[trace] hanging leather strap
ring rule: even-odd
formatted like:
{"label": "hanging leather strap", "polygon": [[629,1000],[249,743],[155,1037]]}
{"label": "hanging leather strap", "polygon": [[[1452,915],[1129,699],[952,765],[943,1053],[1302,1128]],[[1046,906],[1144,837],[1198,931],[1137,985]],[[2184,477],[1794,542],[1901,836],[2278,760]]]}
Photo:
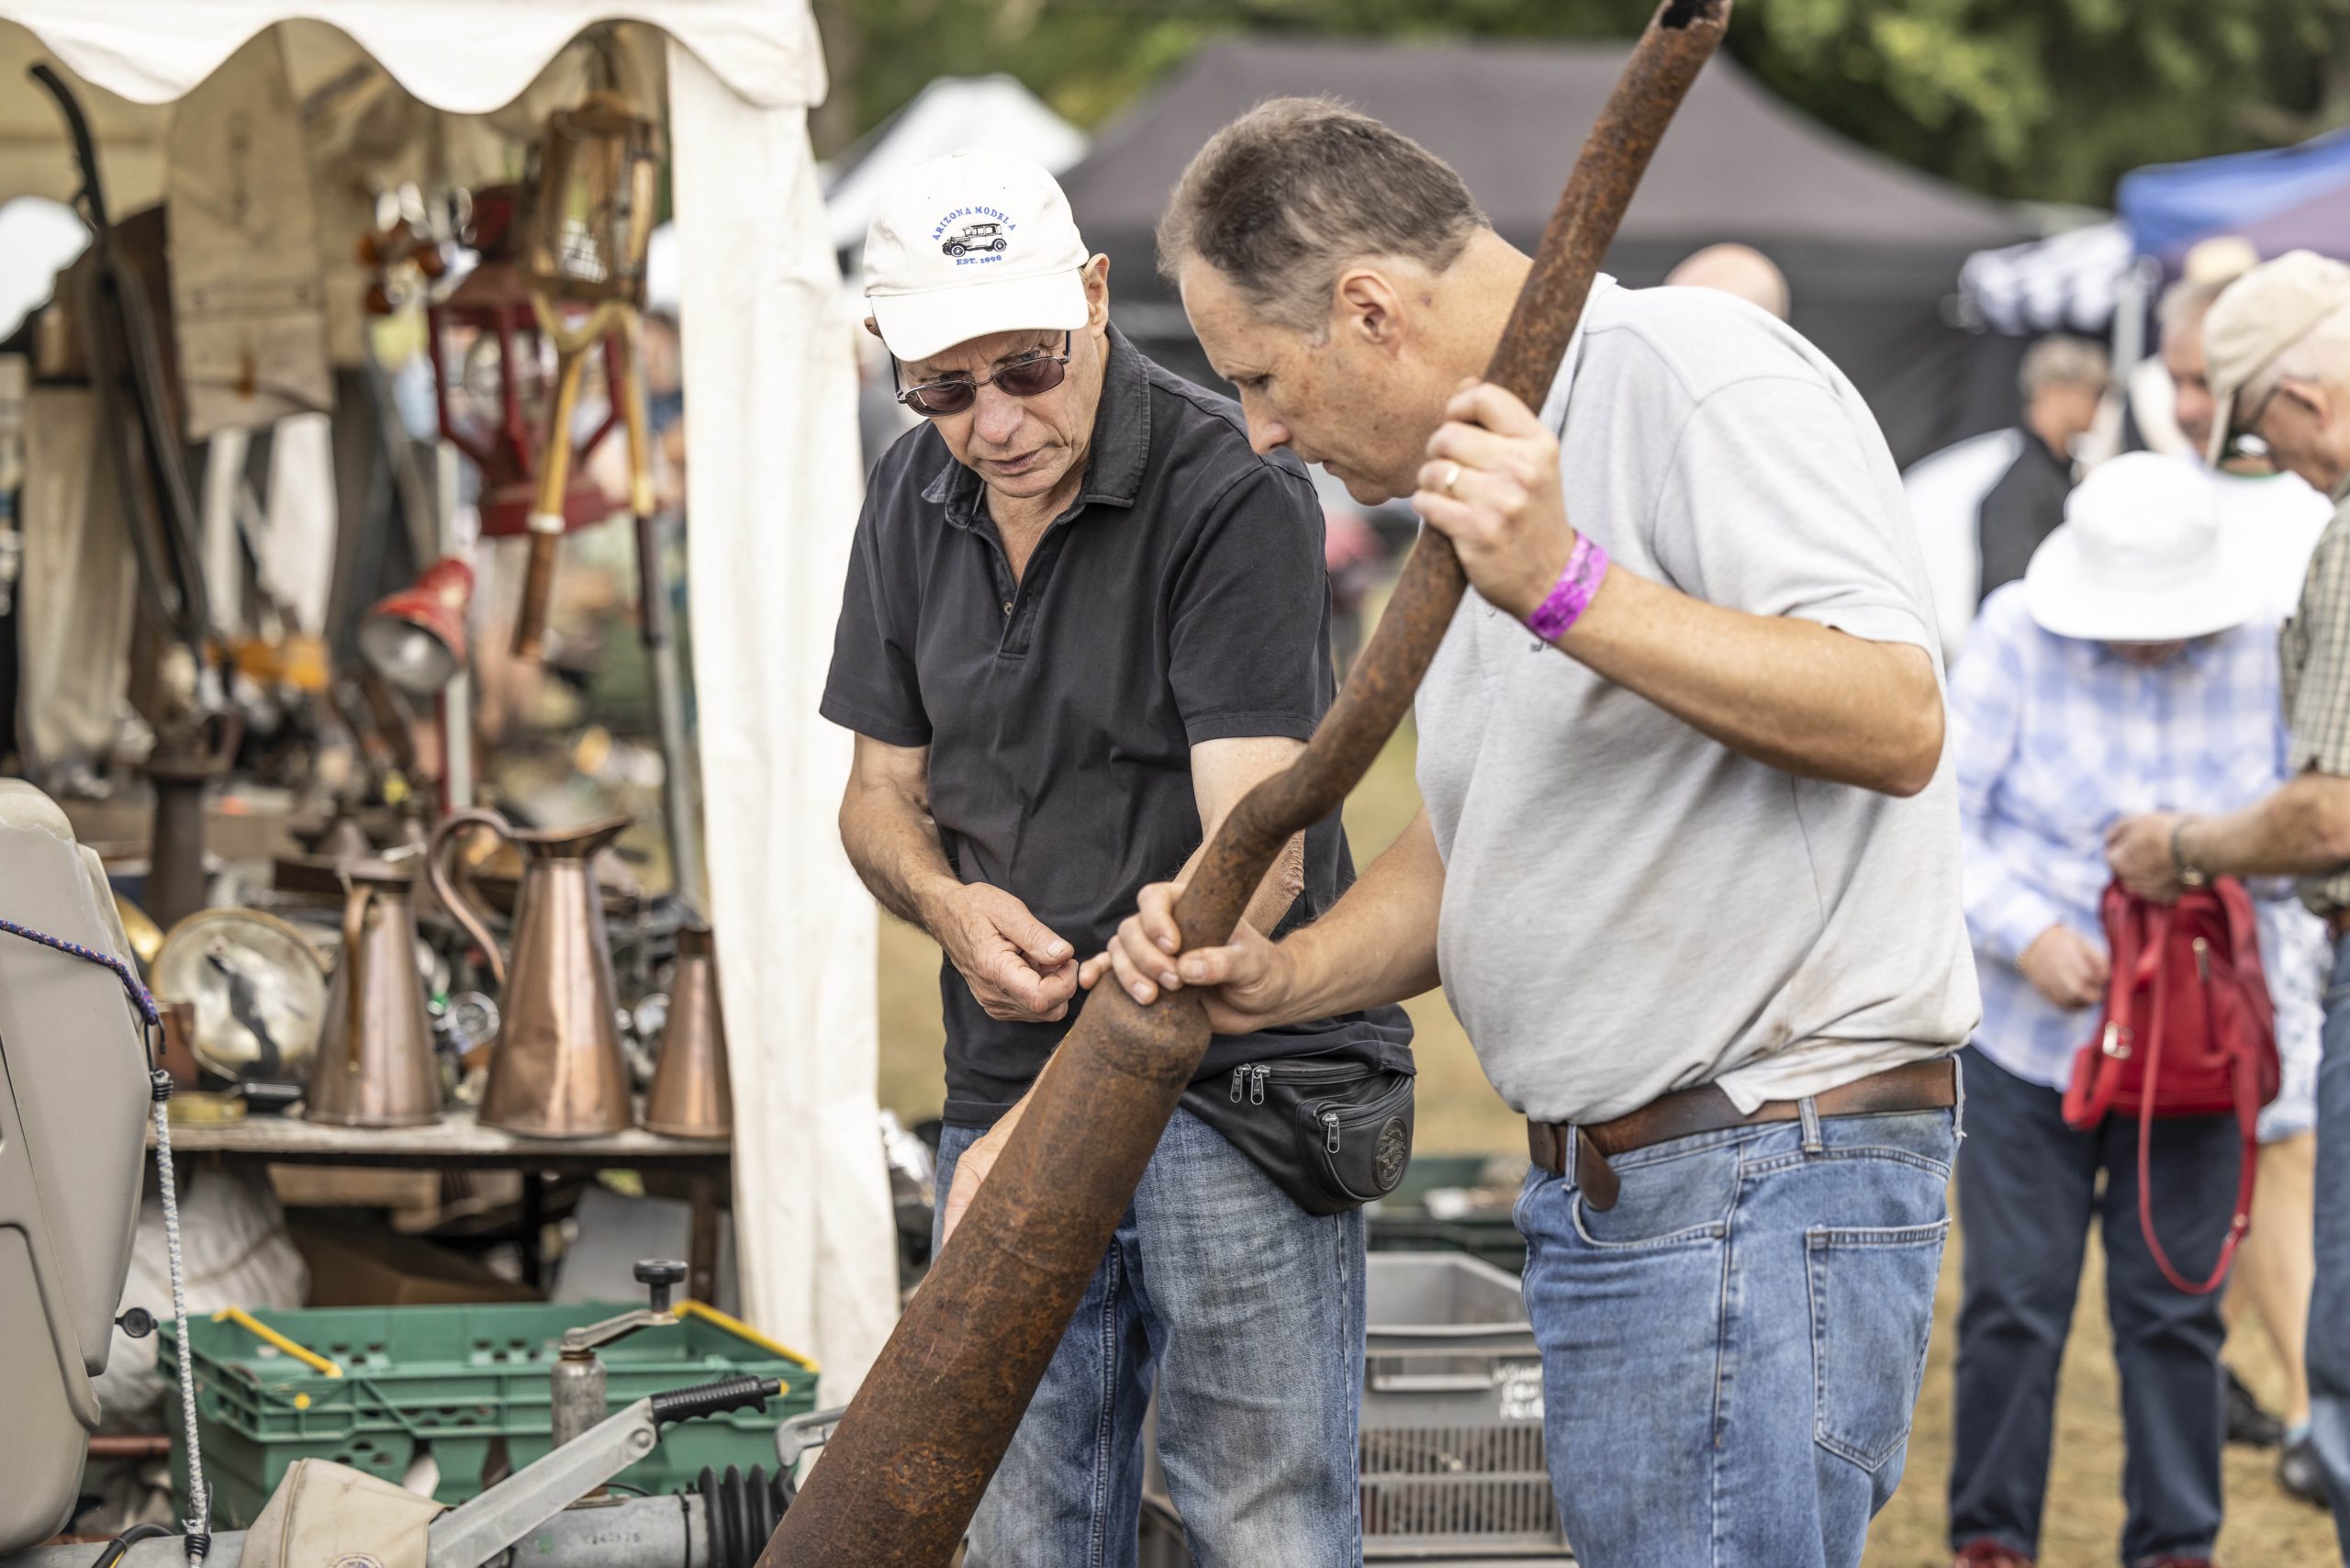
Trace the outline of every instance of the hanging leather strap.
{"label": "hanging leather strap", "polygon": [[[2160,1272],[2174,1288],[2189,1294],[2210,1294],[2224,1280],[2238,1245],[2248,1231],[2256,1172],[2258,1094],[2249,1052],[2234,1052],[2235,1113],[2243,1142],[2238,1187],[2231,1226],[2210,1273],[2199,1283],[2189,1283],[2172,1264],[2158,1238],[2152,1212],[2151,1148],[2163,1047],[2165,1014],[2170,988],[2157,980],[2154,988],[2154,1002],[2146,1041],[2148,1053],[2139,1115],[2138,1205],[2142,1232]],[[2159,961],[2170,910],[2162,906],[2149,917],[2157,933],[2146,951]],[[2206,1015],[2206,1039],[2219,1038],[2208,983],[2196,988]]]}
{"label": "hanging leather strap", "polygon": [[[2076,1071],[2064,1094],[2064,1115],[2068,1125],[2083,1129],[2097,1126],[2113,1109],[2121,1076],[2120,1066],[2137,1047],[2139,1035],[2134,1026],[2134,1002],[2139,990],[2151,982],[2159,965],[2169,912],[2165,906],[2154,906],[2142,924],[2139,906],[2124,904],[2116,918],[2115,891],[2108,890],[2104,923],[2111,950],[2104,1028],[2089,1071]],[[2149,922],[2154,926],[2151,934],[2143,926]]]}

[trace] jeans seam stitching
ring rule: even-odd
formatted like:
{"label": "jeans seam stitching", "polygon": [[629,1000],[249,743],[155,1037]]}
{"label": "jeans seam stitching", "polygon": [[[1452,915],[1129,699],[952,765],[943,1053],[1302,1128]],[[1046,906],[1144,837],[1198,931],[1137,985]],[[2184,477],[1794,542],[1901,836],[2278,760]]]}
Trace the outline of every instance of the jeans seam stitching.
{"label": "jeans seam stitching", "polygon": [[1101,1329],[1103,1356],[1099,1406],[1093,1501],[1089,1524],[1089,1559],[1095,1568],[1104,1568],[1107,1551],[1107,1516],[1111,1504],[1110,1468],[1114,1438],[1117,1361],[1116,1311],[1122,1276],[1114,1242],[1102,1265],[1106,1275]]}
{"label": "jeans seam stitching", "polygon": [[1830,1146],[1818,1153],[1807,1155],[1799,1149],[1762,1157],[1744,1163],[1742,1169],[1754,1175],[1770,1174],[1779,1170],[1797,1167],[1807,1160],[1876,1160],[1913,1167],[1947,1181],[1953,1173],[1953,1167],[1914,1152],[1885,1146]]}
{"label": "jeans seam stitching", "polygon": [[1708,1445],[1709,1505],[1713,1537],[1713,1568],[1721,1568],[1724,1524],[1722,1471],[1725,1455],[1720,1435],[1727,1417],[1728,1383],[1737,1374],[1731,1350],[1731,1327],[1736,1279],[1729,1233],[1744,1187],[1742,1176],[1733,1196],[1730,1211],[1722,1223],[1722,1258],[1718,1315],[1714,1417]]}

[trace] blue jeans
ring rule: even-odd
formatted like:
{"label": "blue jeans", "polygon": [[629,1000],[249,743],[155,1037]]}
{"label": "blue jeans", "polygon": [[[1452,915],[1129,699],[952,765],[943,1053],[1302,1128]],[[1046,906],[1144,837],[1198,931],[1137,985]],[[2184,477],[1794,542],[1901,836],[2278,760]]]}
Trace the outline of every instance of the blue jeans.
{"label": "blue jeans", "polygon": [[[2218,1358],[2224,1336],[2220,1293],[2184,1294],[2165,1279],[2145,1239],[2139,1211],[2139,1127],[2135,1116],[2110,1115],[2095,1132],[2075,1132],[2063,1121],[2061,1092],[2017,1078],[1973,1048],[1964,1058],[1974,1127],[1959,1159],[1958,1202],[1965,1259],[1955,1374],[1953,1452],[1950,1482],[1950,1540],[1954,1549],[1986,1539],[2029,1556],[2038,1552],[2061,1360],[2073,1318],[2088,1227],[2101,1211],[2106,1302],[2120,1376],[2125,1444],[2122,1562],[2160,1555],[2208,1558],[2221,1526],[2223,1408]],[[2234,1117],[2225,1114],[2157,1120],[2147,1157],[2157,1236],[2177,1270],[2194,1282],[2210,1273],[2231,1226],[2243,1143]]]}
{"label": "blue jeans", "polygon": [[[1158,1382],[1158,1452],[1198,1568],[1353,1568],[1362,1558],[1358,1505],[1358,1422],[1363,1377],[1365,1230],[1360,1210],[1337,1216],[1309,1215],[1209,1126],[1178,1107],[972,1523],[967,1568],[1131,1568],[1137,1559],[1144,1416]],[[977,1130],[948,1127],[941,1139],[937,1182],[942,1195]]]}
{"label": "blue jeans", "polygon": [[1565,1531],[1583,1568],[1856,1568],[1871,1520],[1898,1483],[1929,1338],[1958,1118],[1951,1110],[1774,1124],[1702,1134],[1630,1152],[1610,1162],[1622,1186],[1616,1206],[1600,1212],[1585,1204],[1572,1174],[1529,1173],[1516,1215],[1529,1246],[1524,1291],[1543,1359],[1548,1456]]}
{"label": "blue jeans", "polygon": [[2326,1477],[2336,1529],[2346,1557],[2350,1555],[2350,941],[2336,946],[2333,975],[2326,993],[2322,1059],[2317,1082],[2318,1123],[2315,1178],[2315,1278],[2308,1330],[2306,1367],[2311,1391],[2311,1437]]}

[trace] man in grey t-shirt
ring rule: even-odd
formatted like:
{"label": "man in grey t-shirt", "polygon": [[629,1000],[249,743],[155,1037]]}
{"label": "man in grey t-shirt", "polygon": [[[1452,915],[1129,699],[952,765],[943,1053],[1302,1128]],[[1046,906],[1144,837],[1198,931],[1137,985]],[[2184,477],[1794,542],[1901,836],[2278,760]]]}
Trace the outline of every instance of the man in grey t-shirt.
{"label": "man in grey t-shirt", "polygon": [[1443,984],[1498,1089],[1527,1117],[1535,1165],[1516,1213],[1530,1243],[1525,1291],[1544,1355],[1549,1453],[1566,1534],[1592,1563],[1852,1565],[1898,1478],[1930,1325],[1957,1123],[1953,1053],[1979,1006],[1960,905],[1958,831],[1928,590],[1893,462],[1853,387],[1801,337],[1747,305],[1702,290],[1595,288],[1543,411],[1478,383],[1530,262],[1494,233],[1450,168],[1376,122],[1323,102],[1269,103],[1218,133],[1184,174],[1159,238],[1210,362],[1239,389],[1253,442],[1323,463],[1363,501],[1404,496],[1456,545],[1472,586],[1420,693],[1422,815],[1323,919],[1274,945],[1244,925],[1228,946],[1182,954],[1161,885],[1081,979],[1114,975],[1142,1002],[1181,982],[1204,987],[1219,1030],[1334,1014]]}

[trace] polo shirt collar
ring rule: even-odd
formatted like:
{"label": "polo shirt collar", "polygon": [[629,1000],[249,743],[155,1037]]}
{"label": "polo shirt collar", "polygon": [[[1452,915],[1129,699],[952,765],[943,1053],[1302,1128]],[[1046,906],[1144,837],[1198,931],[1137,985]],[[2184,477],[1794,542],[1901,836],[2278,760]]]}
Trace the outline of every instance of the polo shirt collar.
{"label": "polo shirt collar", "polygon": [[1574,378],[1583,353],[1587,330],[1595,307],[1605,295],[1619,286],[1613,275],[1602,273],[1595,274],[1542,407],[1536,411],[1544,423],[1554,431],[1562,428]]}
{"label": "polo shirt collar", "polygon": [[[1091,503],[1132,508],[1138,497],[1149,453],[1149,386],[1145,360],[1113,323],[1107,328],[1109,347],[1085,479],[1066,517]],[[977,472],[956,460],[950,454],[923,491],[923,499],[943,506],[948,522],[964,529],[974,528],[981,516],[983,484]]]}

